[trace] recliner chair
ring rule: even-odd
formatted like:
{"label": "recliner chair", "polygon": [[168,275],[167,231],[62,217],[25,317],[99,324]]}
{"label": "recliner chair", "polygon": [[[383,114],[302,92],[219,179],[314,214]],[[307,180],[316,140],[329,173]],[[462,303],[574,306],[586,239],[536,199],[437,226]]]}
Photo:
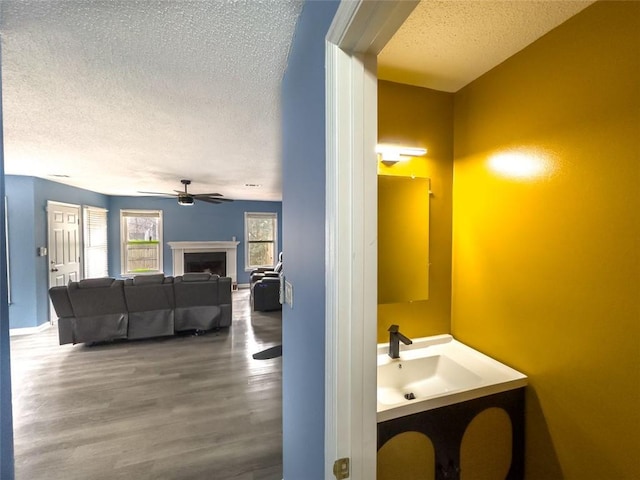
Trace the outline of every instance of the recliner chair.
{"label": "recliner chair", "polygon": [[280,301],[280,289],[281,283],[279,277],[265,277],[255,282],[252,286],[251,294],[252,308],[256,311],[262,311],[277,310],[282,308]]}
{"label": "recliner chair", "polygon": [[135,339],[174,335],[174,312],[175,306],[173,277],[166,277],[162,274],[154,275],[141,275],[124,280],[124,292],[129,314],[128,330],[127,339]]}
{"label": "recliner chair", "polygon": [[250,292],[250,298],[253,311],[262,311],[277,310],[282,308],[280,301],[281,276],[283,269],[283,255],[280,251],[278,264],[271,270],[267,269],[259,269],[252,271],[251,275]]}
{"label": "recliner chair", "polygon": [[175,310],[174,319],[176,331],[195,330],[206,330],[230,326],[232,317],[231,288],[231,279],[227,277],[220,277],[206,273],[187,273],[174,279]]}
{"label": "recliner chair", "polygon": [[72,326],[72,333],[60,334],[60,338],[72,339],[73,343],[92,343],[127,338],[128,326],[128,312],[123,289],[123,280],[115,280],[111,278],[91,278],[69,283],[67,288],[69,299],[76,318],[66,326]]}
{"label": "recliner chair", "polygon": [[255,269],[250,273],[250,285],[252,286],[257,281],[262,279],[266,277],[278,277],[282,271],[283,267],[283,253],[279,252],[278,263],[273,268],[269,267],[263,267]]}

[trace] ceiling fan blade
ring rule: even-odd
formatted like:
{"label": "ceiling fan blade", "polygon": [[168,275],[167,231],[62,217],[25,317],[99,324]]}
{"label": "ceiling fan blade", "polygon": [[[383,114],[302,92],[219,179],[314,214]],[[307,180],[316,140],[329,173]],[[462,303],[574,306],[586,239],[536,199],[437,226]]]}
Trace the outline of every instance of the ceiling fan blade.
{"label": "ceiling fan blade", "polygon": [[221,202],[229,202],[233,201],[232,199],[228,199],[223,197],[222,194],[216,193],[218,194],[194,194],[193,197],[199,199],[208,199],[215,200]]}
{"label": "ceiling fan blade", "polygon": [[192,194],[187,191],[187,186],[192,182],[184,180],[182,182],[185,186],[185,190],[174,190],[175,193],[155,192],[151,192],[139,191],[138,193],[151,195],[155,195],[180,198],[187,197],[213,204],[218,204],[226,202],[232,202],[232,199],[223,198],[223,194],[219,193],[214,193]]}
{"label": "ceiling fan blade", "polygon": [[216,204],[224,203],[216,199],[205,197],[199,197],[195,196],[193,197],[199,201],[202,201],[207,203]]}

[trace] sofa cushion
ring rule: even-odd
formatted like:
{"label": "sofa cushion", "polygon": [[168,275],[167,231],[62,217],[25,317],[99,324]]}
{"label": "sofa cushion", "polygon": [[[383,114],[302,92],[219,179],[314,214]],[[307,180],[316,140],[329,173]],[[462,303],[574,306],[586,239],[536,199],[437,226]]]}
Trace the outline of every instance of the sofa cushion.
{"label": "sofa cushion", "polygon": [[101,278],[92,278],[80,280],[77,284],[78,288],[91,288],[110,287],[115,280],[114,278],[106,277]]}
{"label": "sofa cushion", "polygon": [[[185,281],[183,277],[176,277],[173,287],[175,298],[175,307],[186,307],[215,305],[219,305],[218,290],[218,284],[219,280],[216,276],[212,278],[209,274],[203,274],[209,276],[205,280],[195,281],[195,277],[190,277],[190,280]],[[197,276],[202,274],[193,274]]]}
{"label": "sofa cushion", "polygon": [[160,273],[161,274],[144,275],[140,275],[134,276],[132,280],[132,284],[138,286],[143,285],[160,284],[164,283],[165,278],[164,274]]}
{"label": "sofa cushion", "polygon": [[169,284],[149,285],[138,286],[130,284],[125,284],[124,290],[127,309],[130,312],[140,312],[158,310],[170,310],[174,308],[174,297],[173,286]]}
{"label": "sofa cushion", "polygon": [[[124,281],[109,279],[111,281],[100,288],[95,284],[100,282],[90,282],[93,280],[106,280],[104,279],[89,279],[78,282],[71,282],[68,287],[68,294],[76,317],[92,316],[105,314],[120,313],[126,313],[127,309],[125,301],[123,286]],[[83,282],[93,285],[89,287],[81,287]]]}
{"label": "sofa cushion", "polygon": [[191,273],[186,273],[181,276],[183,277],[178,277],[184,282],[199,282],[208,281],[212,278],[218,278],[213,276],[209,273],[197,273],[193,272]]}

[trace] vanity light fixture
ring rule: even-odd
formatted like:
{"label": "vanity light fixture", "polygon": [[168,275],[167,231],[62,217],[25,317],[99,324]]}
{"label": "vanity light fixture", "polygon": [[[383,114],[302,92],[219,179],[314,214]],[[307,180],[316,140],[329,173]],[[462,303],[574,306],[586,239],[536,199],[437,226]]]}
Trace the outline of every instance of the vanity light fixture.
{"label": "vanity light fixture", "polygon": [[404,161],[409,159],[408,157],[422,156],[427,153],[427,149],[423,148],[408,147],[388,144],[378,144],[376,147],[376,152],[383,163],[389,164],[393,164],[400,161]]}

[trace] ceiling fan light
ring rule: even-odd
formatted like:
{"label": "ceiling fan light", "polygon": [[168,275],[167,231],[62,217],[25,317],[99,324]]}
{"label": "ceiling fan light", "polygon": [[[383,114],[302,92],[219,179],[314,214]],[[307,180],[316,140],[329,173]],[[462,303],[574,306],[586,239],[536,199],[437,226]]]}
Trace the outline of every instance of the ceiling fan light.
{"label": "ceiling fan light", "polygon": [[190,206],[194,204],[194,198],[190,196],[180,195],[182,196],[178,196],[178,204],[182,206]]}

